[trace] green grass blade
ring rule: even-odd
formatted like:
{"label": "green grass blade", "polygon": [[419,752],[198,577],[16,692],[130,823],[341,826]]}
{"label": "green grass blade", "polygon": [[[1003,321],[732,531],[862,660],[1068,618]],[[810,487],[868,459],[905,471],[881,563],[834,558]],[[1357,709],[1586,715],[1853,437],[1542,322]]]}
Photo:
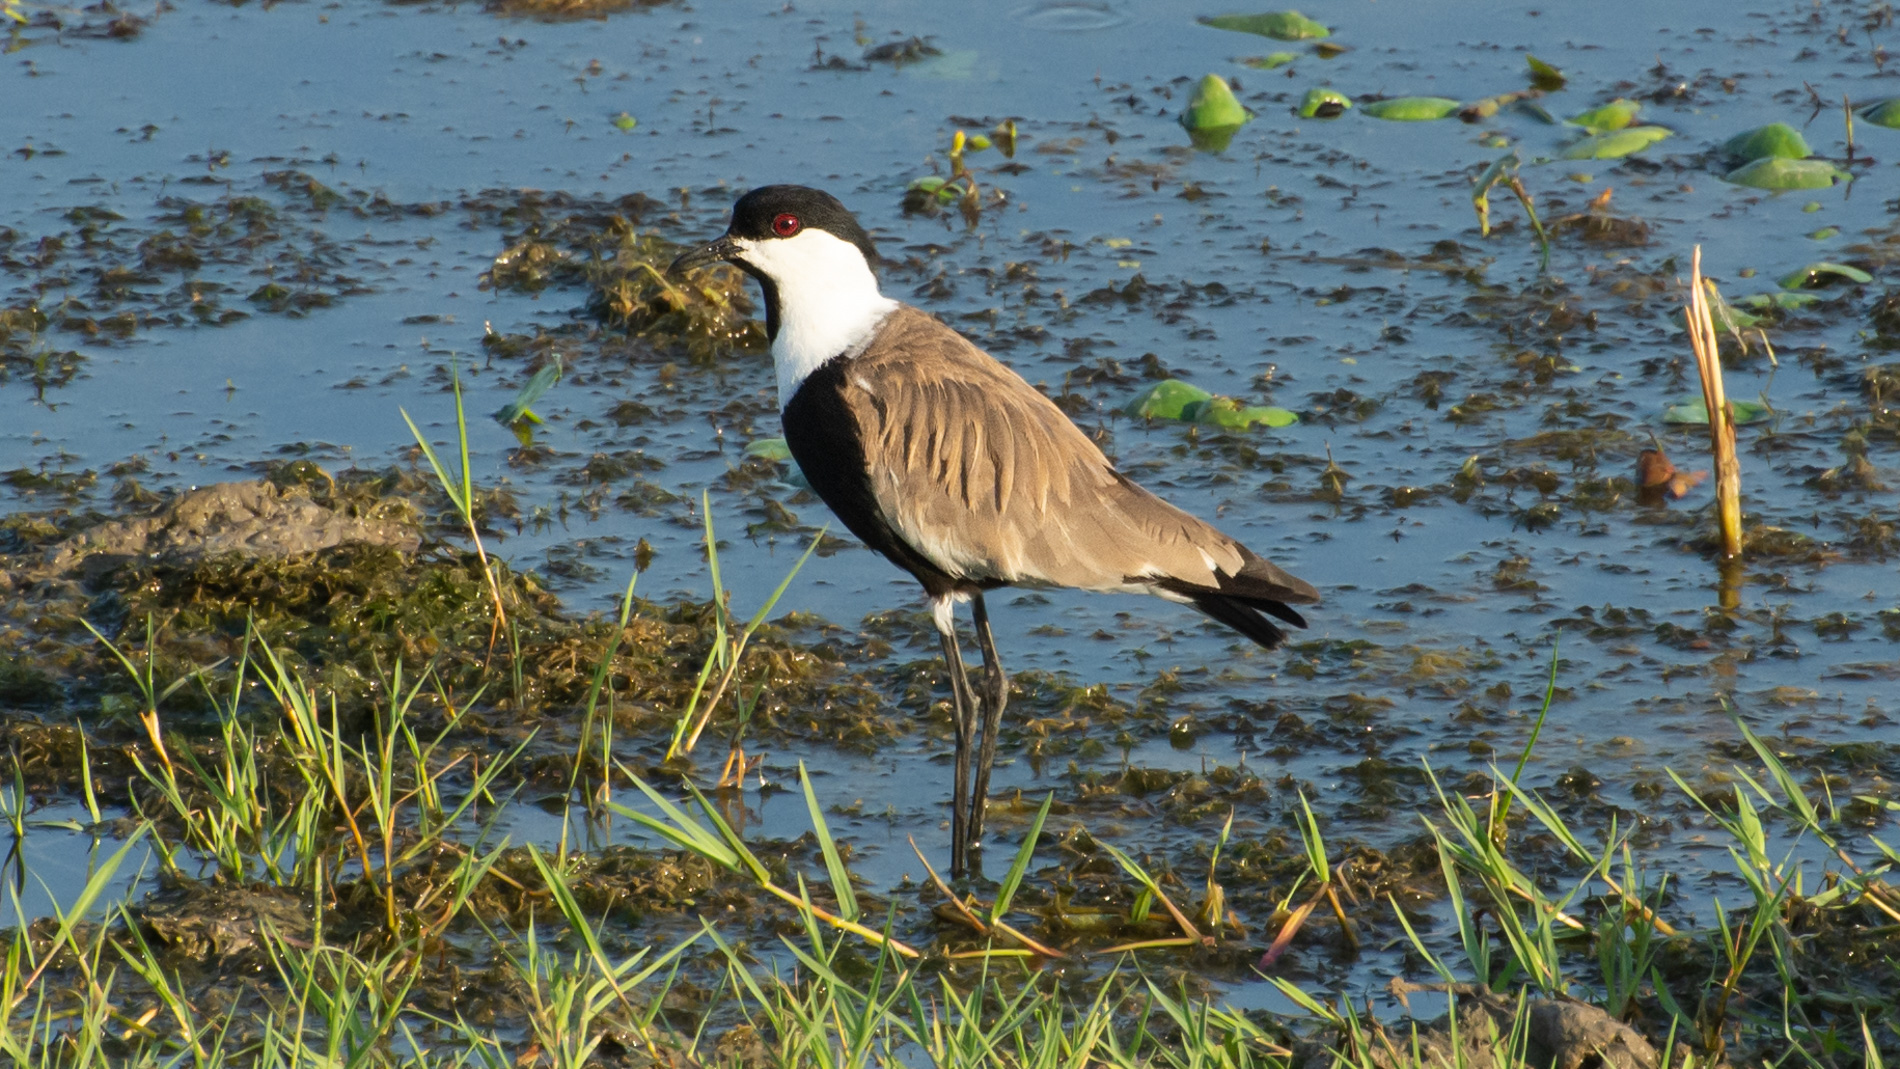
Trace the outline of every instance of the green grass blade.
{"label": "green grass blade", "polygon": [[838,902],[840,915],[849,921],[859,921],[860,909],[851,880],[817,799],[802,759],[798,766],[798,774],[815,832],[818,838],[832,888]]}
{"label": "green grass blade", "polygon": [[791,583],[819,546],[828,530],[828,525],[816,535],[806,550],[781,581],[769,597],[748,622],[745,629],[748,634],[756,630],[788,589]]}
{"label": "green grass blade", "polygon": [[415,440],[431,466],[442,488],[455,506],[457,511],[463,513],[467,511],[464,501],[456,485],[450,478],[433,448],[405,409],[398,409],[410,429]]}
{"label": "green grass blade", "polygon": [[1025,876],[1041,831],[1052,805],[1054,796],[1052,791],[1046,798],[1030,827],[1000,887],[990,912],[990,920],[993,924],[1005,915]]}
{"label": "green grass blade", "polygon": [[610,810],[645,827],[681,848],[712,861],[731,871],[738,871],[740,864],[739,856],[721,841],[720,836],[692,817],[623,766],[621,772],[666,816],[665,821],[611,800],[606,803]]}

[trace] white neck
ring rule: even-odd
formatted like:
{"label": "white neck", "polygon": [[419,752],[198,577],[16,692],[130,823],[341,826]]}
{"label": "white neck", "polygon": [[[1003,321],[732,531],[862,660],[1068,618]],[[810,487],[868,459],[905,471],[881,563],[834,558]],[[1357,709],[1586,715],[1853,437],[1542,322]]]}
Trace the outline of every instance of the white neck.
{"label": "white neck", "polygon": [[808,229],[791,238],[758,240],[745,243],[744,259],[772,280],[778,299],[779,326],[771,347],[777,375],[780,405],[782,410],[808,375],[832,358],[863,345],[898,304],[882,295],[863,254],[856,246],[822,230]]}

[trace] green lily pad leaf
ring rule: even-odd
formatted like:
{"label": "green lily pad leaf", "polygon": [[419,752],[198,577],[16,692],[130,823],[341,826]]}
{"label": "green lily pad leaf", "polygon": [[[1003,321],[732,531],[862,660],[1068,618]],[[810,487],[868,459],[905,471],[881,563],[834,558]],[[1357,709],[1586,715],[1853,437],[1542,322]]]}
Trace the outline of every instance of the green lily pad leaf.
{"label": "green lily pad leaf", "polygon": [[763,459],[774,462],[785,462],[791,460],[791,454],[785,438],[764,438],[755,440],[745,447],[746,456]]}
{"label": "green lily pad leaf", "polygon": [[1186,419],[1184,412],[1189,406],[1212,400],[1212,395],[1207,391],[1177,379],[1167,379],[1156,383],[1125,404],[1122,410],[1128,415],[1140,418]]}
{"label": "green lily pad leaf", "polygon": [[[1663,417],[1665,422],[1675,424],[1706,425],[1709,421],[1708,409],[1704,401],[1697,399],[1670,406],[1666,409]],[[1729,401],[1733,422],[1738,426],[1766,420],[1773,412],[1765,405],[1757,402],[1743,401]]]}
{"label": "green lily pad leaf", "polygon": [[1730,158],[1739,161],[1750,161],[1769,158],[1805,159],[1813,155],[1812,151],[1801,134],[1791,126],[1777,122],[1739,134],[1724,143],[1723,151]]}
{"label": "green lily pad leaf", "polygon": [[1296,53],[1288,52],[1276,52],[1263,56],[1246,58],[1241,61],[1244,65],[1257,69],[1270,70],[1295,62],[1299,57]]}
{"label": "green lily pad leaf", "polygon": [[1739,309],[1725,299],[1712,283],[1707,285],[1711,317],[1714,324],[1719,329],[1738,335],[1741,331],[1751,329],[1761,324],[1764,318]]}
{"label": "green lily pad leaf", "polygon": [[928,195],[924,198],[920,198],[921,203],[928,204],[928,196],[933,196],[941,203],[952,202],[962,195],[962,187],[954,185],[941,176],[922,176],[909,183],[907,189]]}
{"label": "green lily pad leaf", "polygon": [[1276,407],[1243,405],[1233,398],[1213,395],[1202,389],[1177,379],[1168,379],[1155,384],[1125,404],[1121,411],[1139,418],[1161,418],[1206,424],[1232,430],[1245,430],[1257,424],[1278,428],[1298,423],[1296,413]]}
{"label": "green lily pad leaf", "polygon": [[1563,88],[1567,80],[1560,70],[1532,55],[1526,55],[1531,83],[1535,88],[1547,91],[1555,91]]}
{"label": "green lily pad leaf", "polygon": [[1595,134],[1584,138],[1565,149],[1561,156],[1570,160],[1619,158],[1636,153],[1659,141],[1671,136],[1672,131],[1660,126],[1636,126],[1607,133]]}
{"label": "green lily pad leaf", "polygon": [[1349,97],[1330,88],[1317,87],[1308,90],[1302,100],[1299,110],[1300,117],[1327,119],[1335,118],[1345,110],[1353,107],[1353,103]]}
{"label": "green lily pad leaf", "polygon": [[1782,288],[1790,290],[1819,288],[1837,280],[1844,280],[1856,284],[1866,284],[1872,282],[1872,276],[1866,271],[1847,265],[1828,262],[1816,262],[1799,269],[1781,278],[1778,283]]}
{"label": "green lily pad leaf", "polygon": [[1235,96],[1228,82],[1217,74],[1208,74],[1201,81],[1187,107],[1180,116],[1180,123],[1190,130],[1211,130],[1221,128],[1236,128],[1249,120],[1251,115]]}
{"label": "green lily pad leaf", "polygon": [[813,488],[791,455],[788,445],[784,438],[762,438],[749,443],[745,450],[747,456],[763,459],[784,466],[780,476],[781,481],[797,489],[811,492]]}
{"label": "green lily pad leaf", "polygon": [[1840,231],[1839,227],[1830,225],[1821,228],[1809,233],[1807,237],[1814,240],[1825,240],[1830,239],[1838,235]]}
{"label": "green lily pad leaf", "polygon": [[542,422],[541,418],[533,412],[531,406],[543,396],[559,379],[562,373],[561,358],[557,355],[550,358],[519,391],[514,399],[493,414],[495,420],[505,426],[510,426],[524,420],[537,424]]}
{"label": "green lily pad leaf", "polygon": [[1622,129],[1630,126],[1641,109],[1641,104],[1623,98],[1619,98],[1607,104],[1572,117],[1569,121],[1593,133],[1605,133]]}
{"label": "green lily pad leaf", "polygon": [[1739,299],[1735,303],[1742,306],[1762,310],[1773,308],[1783,310],[1798,310],[1821,301],[1820,295],[1810,292],[1798,291],[1790,292],[1781,292],[1754,294]]}
{"label": "green lily pad leaf", "polygon": [[1831,187],[1837,181],[1852,176],[1829,161],[1816,159],[1795,159],[1769,157],[1756,160],[1728,173],[1724,179],[1730,183],[1755,188],[1771,190],[1812,189]]}
{"label": "green lily pad leaf", "polygon": [[611,120],[613,125],[618,129],[624,132],[630,132],[637,127],[638,121],[628,113],[623,111]]}
{"label": "green lily pad leaf", "polygon": [[1273,428],[1287,427],[1299,423],[1297,414],[1288,410],[1271,406],[1240,406],[1235,403],[1231,409],[1220,403],[1225,402],[1233,404],[1229,399],[1223,398],[1209,404],[1209,412],[1203,414],[1201,418],[1206,421],[1211,417],[1222,426],[1234,429],[1245,429],[1257,424]]}
{"label": "green lily pad leaf", "polygon": [[1201,129],[1191,129],[1187,131],[1190,142],[1196,149],[1207,152],[1220,153],[1229,148],[1233,137],[1242,127],[1236,125]]}
{"label": "green lily pad leaf", "polygon": [[1874,124],[1891,128],[1900,128],[1900,98],[1875,103],[1862,109],[1860,113],[1865,120]]}
{"label": "green lily pad leaf", "polygon": [[1303,15],[1297,11],[1290,10],[1256,15],[1232,14],[1203,18],[1198,21],[1212,28],[1255,34],[1281,40],[1293,41],[1329,37],[1331,31],[1324,25]]}
{"label": "green lily pad leaf", "polygon": [[1369,116],[1390,121],[1431,121],[1443,119],[1456,113],[1462,106],[1460,101],[1437,97],[1401,97],[1372,102],[1362,106],[1361,111]]}

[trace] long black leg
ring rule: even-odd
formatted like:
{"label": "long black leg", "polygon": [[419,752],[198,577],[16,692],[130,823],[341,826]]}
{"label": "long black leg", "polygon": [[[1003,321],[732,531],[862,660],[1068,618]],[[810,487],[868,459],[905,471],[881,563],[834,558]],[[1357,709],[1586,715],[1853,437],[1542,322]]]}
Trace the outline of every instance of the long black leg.
{"label": "long black leg", "polygon": [[961,877],[968,872],[969,849],[974,837],[970,824],[970,773],[976,716],[975,702],[955,634],[954,602],[946,596],[933,604],[933,614],[940,636],[946,671],[950,679],[955,720],[955,780],[953,793],[952,856],[951,870],[953,877]]}
{"label": "long black leg", "polygon": [[984,663],[984,689],[981,702],[983,719],[981,740],[972,800],[971,839],[973,843],[981,838],[992,767],[995,757],[1002,718],[1008,695],[1008,682],[995,647],[985,603],[981,592],[973,596],[973,619],[978,643]]}

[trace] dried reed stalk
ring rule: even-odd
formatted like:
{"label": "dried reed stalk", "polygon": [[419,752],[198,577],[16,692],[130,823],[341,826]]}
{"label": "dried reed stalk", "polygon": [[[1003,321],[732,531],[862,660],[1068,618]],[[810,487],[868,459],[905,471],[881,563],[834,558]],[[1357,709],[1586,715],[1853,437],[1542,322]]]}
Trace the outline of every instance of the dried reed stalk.
{"label": "dried reed stalk", "polygon": [[1718,352],[1717,337],[1701,269],[1701,249],[1698,245],[1693,252],[1690,299],[1685,314],[1689,335],[1696,358],[1705,405],[1709,418],[1710,445],[1714,468],[1718,523],[1724,559],[1737,559],[1742,551],[1742,523],[1740,497],[1740,475],[1732,413],[1726,398]]}

